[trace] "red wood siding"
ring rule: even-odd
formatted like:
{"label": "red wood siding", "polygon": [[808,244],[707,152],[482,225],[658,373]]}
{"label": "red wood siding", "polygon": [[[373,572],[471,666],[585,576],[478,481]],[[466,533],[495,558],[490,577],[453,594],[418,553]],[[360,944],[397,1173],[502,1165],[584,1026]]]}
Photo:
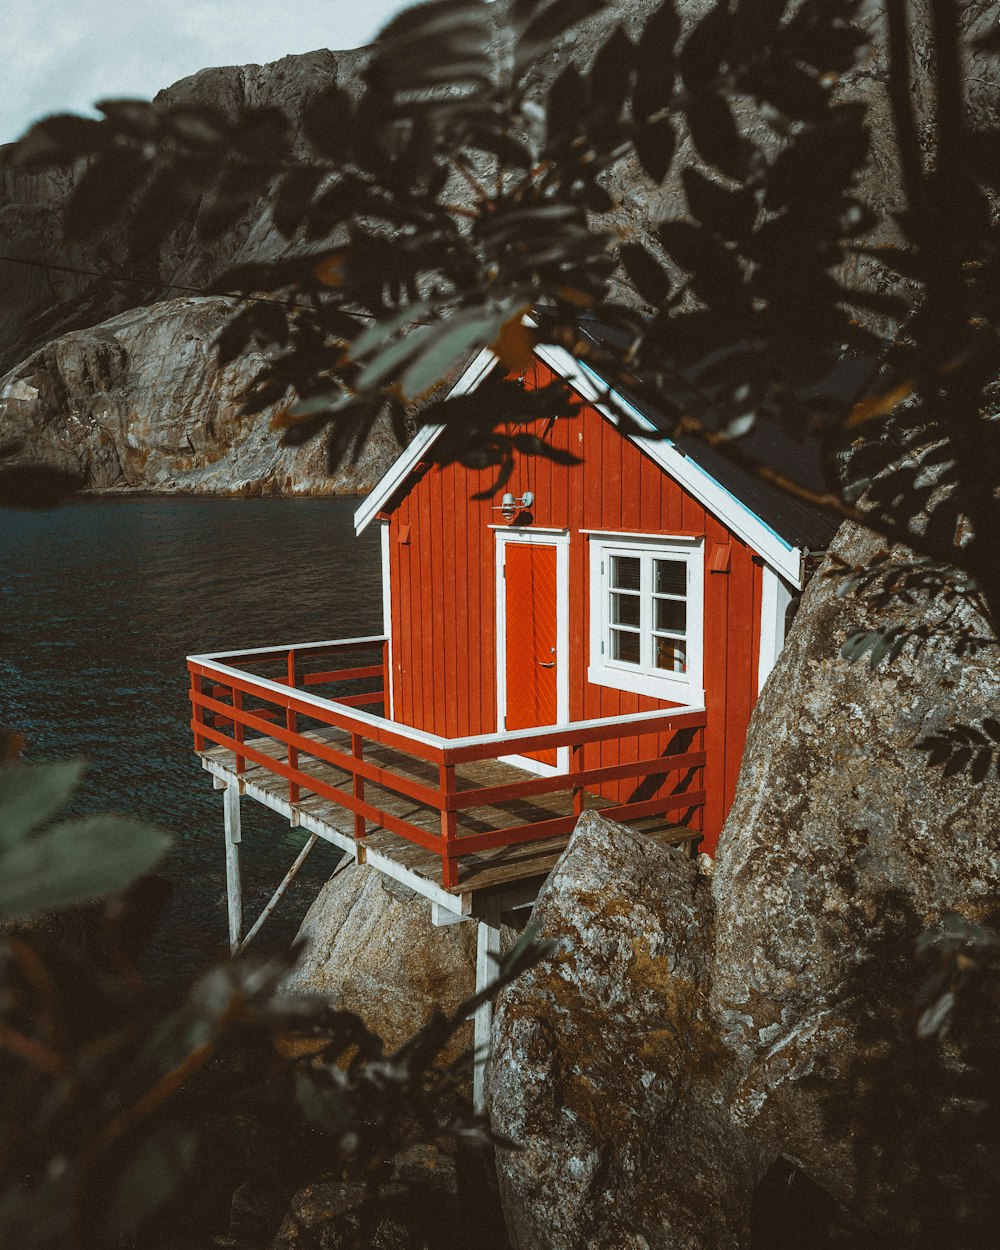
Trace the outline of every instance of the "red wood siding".
{"label": "red wood siding", "polygon": [[[593,409],[585,406],[577,417],[537,426],[534,432],[583,458],[582,464],[568,468],[539,457],[518,457],[507,489],[519,496],[528,489],[534,493],[533,526],[569,529],[570,719],[627,714],[668,705],[661,700],[589,684],[589,553],[585,529],[648,533],[703,533],[705,537],[704,670],[707,716],[705,785],[709,795],[705,811],[706,849],[711,849],[731,803],[756,690],[761,594],[761,563],[748,546]],[[490,484],[495,473],[454,465],[418,475],[391,511],[389,548],[392,597],[392,674],[395,716],[406,724],[449,737],[497,731],[496,539],[490,526],[503,523],[494,501],[470,498]],[[666,748],[649,737],[607,745],[587,758],[587,766],[612,765]],[[709,572],[716,544],[730,545],[727,571]],[[633,798],[634,782],[607,786],[608,797]],[[539,364],[534,375],[542,386],[553,376]]]}

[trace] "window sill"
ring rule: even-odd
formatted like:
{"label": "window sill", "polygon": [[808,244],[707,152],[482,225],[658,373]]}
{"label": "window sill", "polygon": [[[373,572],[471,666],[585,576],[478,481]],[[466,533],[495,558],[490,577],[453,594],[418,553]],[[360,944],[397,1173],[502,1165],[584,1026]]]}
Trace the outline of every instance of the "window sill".
{"label": "window sill", "polygon": [[689,705],[703,705],[704,691],[690,682],[680,681],[639,672],[633,672],[590,665],[587,671],[587,680],[592,685],[643,695],[668,702]]}

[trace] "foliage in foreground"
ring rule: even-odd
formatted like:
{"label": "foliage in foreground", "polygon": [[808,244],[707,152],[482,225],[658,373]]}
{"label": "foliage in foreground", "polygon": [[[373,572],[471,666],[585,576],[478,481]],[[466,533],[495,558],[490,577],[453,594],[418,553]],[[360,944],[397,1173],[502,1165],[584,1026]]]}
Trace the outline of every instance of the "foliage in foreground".
{"label": "foliage in foreground", "polygon": [[[604,0],[429,0],[394,18],[374,44],[358,91],[332,84],[310,101],[297,138],[295,121],[272,106],[231,118],[209,105],[102,101],[102,121],[62,115],[41,121],[10,151],[9,162],[26,170],[75,165],[82,171],[64,223],[68,240],[95,239],[124,224],[136,277],[154,282],[162,244],[177,228],[215,239],[264,199],[287,249],[279,260],[235,268],[214,285],[245,300],[218,340],[223,362],[255,346],[268,355],[245,408],[248,415],[278,403],[286,443],[326,436],[331,465],[358,452],[383,412],[405,438],[410,401],[427,400],[419,419],[447,427],[432,452],[439,460],[494,467],[501,486],[520,454],[555,455],[538,418],[573,411],[573,399],[559,385],[528,398],[517,380],[539,342],[569,347],[613,386],[651,401],[663,437],[694,436],[795,493],[905,545],[945,584],[966,583],[981,611],[981,626],[956,628],[995,643],[1000,606],[1000,564],[993,549],[1000,526],[1000,431],[992,392],[1000,369],[1000,133],[995,68],[1000,39],[985,1],[719,0],[705,8],[660,0],[636,37],[621,24],[605,31],[589,67],[568,62],[544,89],[541,65],[560,36],[608,7]],[[611,225],[616,185],[674,186],[677,210],[645,237]],[[871,99],[881,92],[895,140],[894,165],[878,175],[894,209],[883,219],[863,192],[872,146]],[[777,474],[767,462],[768,428],[819,446],[825,479],[823,488]],[[490,346],[509,374],[470,395],[440,398],[435,387],[481,346]],[[889,626],[849,640],[845,657],[889,661],[923,636]],[[928,63],[910,63],[915,28],[927,20]],[[866,363],[850,387],[830,381],[849,358]],[[868,72],[873,28],[883,49],[885,71]]]}
{"label": "foliage in foreground", "polygon": [[[269,957],[247,956],[218,964],[178,993],[154,992],[145,987],[135,966],[167,898],[163,881],[145,875],[167,848],[167,835],[136,822],[107,817],[40,828],[70,796],[80,765],[0,765],[0,887],[7,917],[19,917],[0,947],[0,1244],[32,1250],[117,1246],[132,1236],[151,1246],[168,1243],[171,1229],[200,1216],[226,1222],[225,1197],[241,1181],[248,1134],[274,1159],[309,1160],[314,1175],[353,1176],[374,1184],[387,1157],[414,1142],[491,1143],[488,1124],[466,1112],[471,1053],[445,1066],[441,1053],[482,1000],[473,997],[450,1015],[439,1014],[401,1049],[386,1055],[382,1042],[359,1018],[313,999],[281,995],[279,987],[295,963],[296,950]],[[86,947],[68,939],[48,913],[69,903],[108,898],[88,915]],[[547,953],[526,936],[500,965],[489,996]],[[80,852],[63,855],[68,830],[80,838]],[[200,1192],[209,1211],[182,1214]],[[18,866],[36,865],[31,891]]]}

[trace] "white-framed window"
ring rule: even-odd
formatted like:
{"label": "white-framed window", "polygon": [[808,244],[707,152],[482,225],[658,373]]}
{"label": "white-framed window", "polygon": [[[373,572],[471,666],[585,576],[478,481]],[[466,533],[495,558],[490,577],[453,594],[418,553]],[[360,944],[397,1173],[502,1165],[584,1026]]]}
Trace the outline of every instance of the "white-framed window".
{"label": "white-framed window", "polygon": [[591,643],[588,679],[592,683],[674,701],[700,702],[703,696],[703,542],[700,538],[591,535],[590,570]]}

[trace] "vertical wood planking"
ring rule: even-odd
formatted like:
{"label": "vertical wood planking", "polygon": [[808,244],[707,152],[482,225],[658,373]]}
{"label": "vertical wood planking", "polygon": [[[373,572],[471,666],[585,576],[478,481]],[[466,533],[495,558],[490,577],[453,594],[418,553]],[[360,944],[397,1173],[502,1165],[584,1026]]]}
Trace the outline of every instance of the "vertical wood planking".
{"label": "vertical wood planking", "polygon": [[[706,849],[712,846],[733,788],[755,694],[755,665],[759,648],[760,572],[748,548],[594,410],[585,406],[577,417],[531,428],[557,446],[583,456],[584,464],[569,468],[517,453],[509,489],[535,491],[534,524],[570,530],[570,719],[626,714],[664,705],[662,701],[589,685],[589,544],[583,528],[659,533],[705,533],[706,558],[717,541],[734,545],[731,572],[705,575],[705,679],[708,716],[705,781],[709,794]],[[411,526],[410,547],[393,542],[394,638],[400,672],[395,676],[398,716],[407,723],[451,736],[496,730],[496,596],[493,498],[474,502],[472,494],[492,484],[493,472],[453,466],[428,471],[411,486],[392,518]],[[596,746],[588,755],[588,766],[616,764],[640,757],[655,746],[665,750],[667,741],[650,739]],[[629,797],[634,781],[602,786],[608,797]],[[541,364],[530,373],[529,384],[546,385],[553,375]]]}

